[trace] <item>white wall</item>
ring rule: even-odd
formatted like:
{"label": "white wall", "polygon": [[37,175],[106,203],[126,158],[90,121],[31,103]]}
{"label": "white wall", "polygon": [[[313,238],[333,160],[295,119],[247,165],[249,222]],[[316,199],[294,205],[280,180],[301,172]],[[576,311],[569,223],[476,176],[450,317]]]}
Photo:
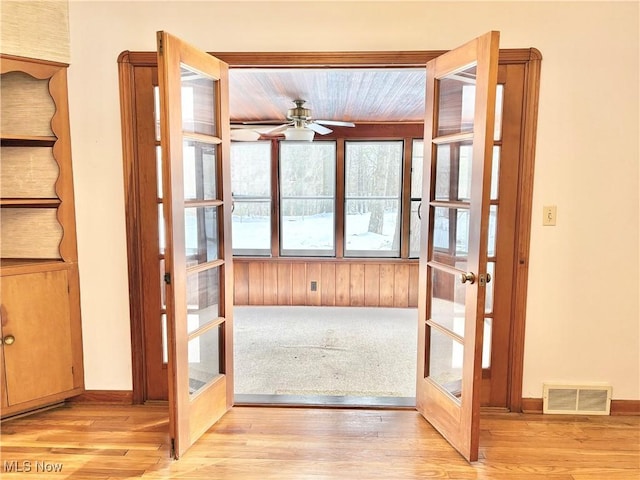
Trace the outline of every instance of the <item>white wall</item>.
{"label": "white wall", "polygon": [[[639,11],[637,3],[481,2],[253,2],[70,2],[71,64],[69,75],[74,167],[76,188],[86,381],[87,389],[131,389],[130,345],[117,56],[123,50],[155,50],[155,31],[164,29],[207,51],[279,51],[410,50],[449,49],[489,30],[501,30],[501,48],[537,47],[543,54],[533,211],[523,397],[541,397],[543,381],[581,382],[594,381],[611,383],[615,399],[640,399],[639,220]],[[558,226],[542,227],[542,205],[558,205]]]}

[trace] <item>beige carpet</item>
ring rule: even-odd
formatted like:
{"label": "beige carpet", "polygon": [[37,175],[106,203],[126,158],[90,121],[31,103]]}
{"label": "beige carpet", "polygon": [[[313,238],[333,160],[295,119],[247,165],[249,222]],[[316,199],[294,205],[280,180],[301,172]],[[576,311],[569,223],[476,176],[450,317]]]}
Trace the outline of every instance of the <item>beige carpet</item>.
{"label": "beige carpet", "polygon": [[417,310],[392,308],[269,306],[235,306],[234,311],[234,353],[235,395],[285,395],[379,397],[415,397],[417,330]]}

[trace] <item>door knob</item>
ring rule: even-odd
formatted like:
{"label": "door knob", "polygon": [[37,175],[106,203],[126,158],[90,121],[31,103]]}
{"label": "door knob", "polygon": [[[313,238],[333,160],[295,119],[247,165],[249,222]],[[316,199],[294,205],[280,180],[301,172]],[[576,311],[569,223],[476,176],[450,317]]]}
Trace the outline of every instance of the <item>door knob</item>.
{"label": "door knob", "polygon": [[472,272],[467,272],[469,273],[464,273],[460,275],[460,279],[463,284],[467,282],[471,284],[475,283],[476,277],[474,273]]}
{"label": "door knob", "polygon": [[2,340],[5,345],[12,345],[15,341],[15,337],[12,335],[8,335]]}

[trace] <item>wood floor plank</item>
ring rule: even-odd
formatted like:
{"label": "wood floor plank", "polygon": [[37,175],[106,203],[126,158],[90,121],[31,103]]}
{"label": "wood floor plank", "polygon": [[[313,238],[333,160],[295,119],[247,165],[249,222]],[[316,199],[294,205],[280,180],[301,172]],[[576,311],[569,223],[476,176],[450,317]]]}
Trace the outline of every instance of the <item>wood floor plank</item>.
{"label": "wood floor plank", "polygon": [[481,420],[480,460],[470,465],[414,410],[325,409],[262,407],[235,407],[215,425],[177,462],[169,459],[168,411],[166,405],[134,406],[74,404],[53,410],[2,422],[0,445],[0,474],[3,480],[23,479],[26,473],[17,469],[28,464],[34,473],[37,462],[62,468],[59,472],[49,472],[40,478],[61,478],[110,480],[127,478],[200,480],[213,478],[274,480],[337,479],[385,479],[564,480],[637,480],[640,476],[640,417],[601,417],[498,414],[486,414]]}

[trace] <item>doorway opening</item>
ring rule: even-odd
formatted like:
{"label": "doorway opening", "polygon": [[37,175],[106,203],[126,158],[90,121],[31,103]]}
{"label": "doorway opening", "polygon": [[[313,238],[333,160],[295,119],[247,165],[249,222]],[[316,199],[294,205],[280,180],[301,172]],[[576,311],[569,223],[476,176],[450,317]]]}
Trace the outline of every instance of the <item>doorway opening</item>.
{"label": "doorway opening", "polygon": [[[162,353],[163,297],[161,283],[164,272],[163,256],[158,241],[160,224],[157,177],[159,143],[154,122],[155,99],[153,92],[157,82],[156,54],[144,52],[123,52],[119,60],[121,85],[130,290],[131,305],[134,402],[167,398],[166,383],[167,372]],[[510,186],[511,192],[505,203],[514,207],[510,216],[503,216],[504,228],[497,226],[498,231],[507,232],[502,250],[510,252],[507,259],[496,263],[493,295],[500,310],[488,314],[485,328],[492,340],[490,362],[483,370],[483,404],[514,411],[520,410],[529,232],[534,138],[540,55],[534,49],[501,51],[499,82],[505,85],[505,115],[516,115],[511,120],[503,119],[510,129],[496,144],[503,151],[501,165],[512,165],[514,169],[500,168],[500,182]],[[238,306],[301,305],[325,307],[349,306],[354,307],[367,306],[364,293],[368,278],[377,278],[378,285],[390,285],[382,278],[393,278],[400,291],[408,303],[401,308],[414,308],[417,297],[417,259],[390,258],[373,262],[356,258],[335,257],[326,259],[281,257],[272,242],[270,257],[234,257],[234,301]],[[319,66],[323,68],[375,66],[380,67],[420,67],[443,52],[395,52],[359,53],[267,54],[214,54],[234,68],[292,67]],[[403,210],[408,230],[411,217],[418,214],[419,201],[410,195],[410,176],[404,176]],[[320,279],[326,275],[335,281],[332,291],[307,292],[308,274]],[[415,139],[417,135],[400,133],[392,127],[382,137]],[[288,288],[280,289],[280,278],[289,279]],[[344,144],[346,137],[338,132],[337,145]],[[411,169],[410,157],[404,159],[405,168]],[[345,231],[338,231],[335,238],[342,237]],[[278,192],[279,185],[273,184],[273,191]],[[366,274],[372,271],[377,273],[372,277]],[[305,286],[303,291],[296,290],[300,285]],[[400,234],[408,237],[407,230]]]}

